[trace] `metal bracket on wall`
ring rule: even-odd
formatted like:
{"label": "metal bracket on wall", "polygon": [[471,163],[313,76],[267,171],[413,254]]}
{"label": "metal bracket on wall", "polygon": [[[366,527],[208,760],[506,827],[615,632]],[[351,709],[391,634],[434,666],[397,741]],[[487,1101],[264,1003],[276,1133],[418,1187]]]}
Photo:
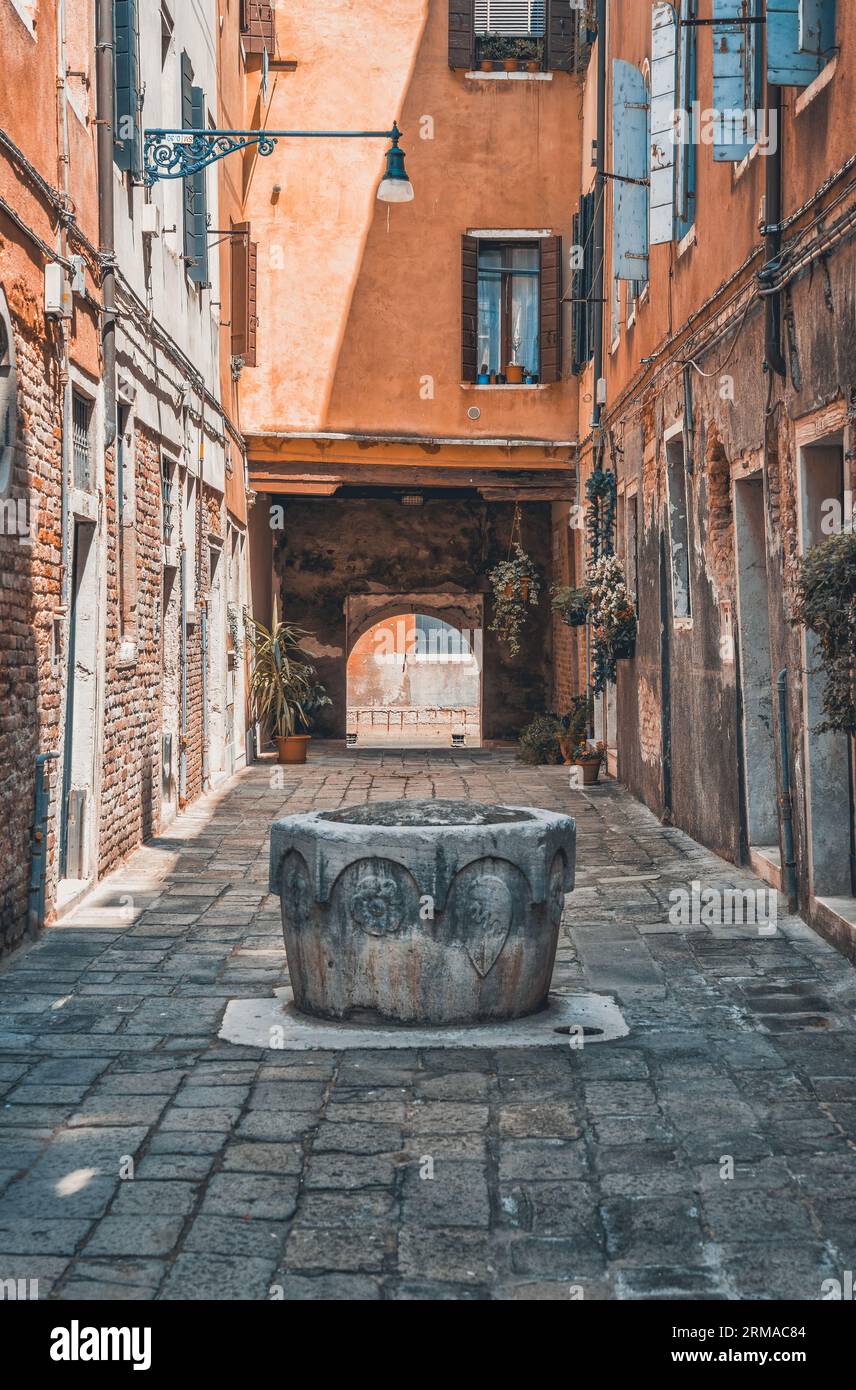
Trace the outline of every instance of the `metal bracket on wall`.
{"label": "metal bracket on wall", "polygon": [[233,153],[255,146],[259,155],[265,157],[273,153],[280,138],[382,138],[397,141],[401,134],[395,122],[391,130],[381,131],[223,130],[175,129],[151,128],[144,131],[144,179],[148,186],[159,180],[184,178]]}

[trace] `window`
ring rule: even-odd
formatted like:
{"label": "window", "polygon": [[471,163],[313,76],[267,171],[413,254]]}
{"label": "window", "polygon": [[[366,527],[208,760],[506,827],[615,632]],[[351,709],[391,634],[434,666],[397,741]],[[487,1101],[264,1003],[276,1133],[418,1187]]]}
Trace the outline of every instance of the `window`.
{"label": "window", "polygon": [[592,303],[591,299],[594,282],[595,191],[581,197],[579,213],[575,215],[573,225],[574,249],[575,258],[572,285],[572,372],[579,375],[593,354],[593,337],[595,318],[601,306]]}
{"label": "window", "polygon": [[73,390],[72,395],[72,442],[73,486],[84,491],[89,491],[92,485],[91,460],[91,433],[92,403],[88,398]]}
{"label": "window", "polygon": [[141,151],[140,128],[141,92],[139,69],[139,45],[137,0],[114,0],[114,159],[117,167],[138,177],[141,175]]}
{"label": "window", "polygon": [[672,583],[672,605],[674,618],[689,618],[691,614],[688,537],[687,487],[683,438],[680,433],[666,441],[666,454]]}
{"label": "window", "polygon": [[481,58],[515,57],[522,61],[537,59],[545,69],[556,71],[573,71],[585,24],[585,13],[579,0],[449,0],[449,28],[448,59],[450,67],[469,69]]}
{"label": "window", "polygon": [[635,602],[638,594],[638,490],[625,493],[624,506],[624,551],[623,555],[627,587]]}
{"label": "window", "polygon": [[261,54],[266,51],[270,54],[274,54],[275,40],[275,17],[273,4],[260,2],[260,0],[241,0],[241,32],[244,49],[247,54]]}
{"label": "window", "polygon": [[650,150],[649,127],[650,99],[645,77],[640,68],[616,58],[612,65],[612,132],[613,244],[612,275],[617,280],[648,281],[649,227],[649,190]]}
{"label": "window", "polygon": [[762,0],[714,0],[713,59],[714,160],[720,162],[742,162],[756,143],[756,113],[761,104],[763,35],[761,24],[746,21],[762,18]]}
{"label": "window", "polygon": [[810,85],[831,59],[835,51],[837,14],[836,0],[767,0],[767,71],[769,84],[804,87]]}
{"label": "window", "polygon": [[560,238],[551,237],[529,242],[468,237],[464,237],[463,379],[473,381],[481,374],[521,375],[508,372],[511,365],[545,383],[559,380],[561,343]]}
{"label": "window", "polygon": [[250,239],[250,222],[233,224],[231,242],[232,291],[231,315],[232,331],[231,351],[233,358],[240,358],[244,366],[255,367],[257,363],[257,244]]}
{"label": "window", "polygon": [[174,524],[175,526],[173,495],[174,466],[166,455],[162,453],[161,460],[162,531],[163,544],[170,548],[174,542]]}
{"label": "window", "polygon": [[[188,276],[193,283],[204,287],[208,283],[207,204],[206,170],[204,168],[183,180],[184,213],[184,258]],[[181,104],[182,128],[200,131],[206,130],[204,91],[193,84],[193,69],[186,50],[181,56]]]}
{"label": "window", "polygon": [[161,31],[161,65],[162,71],[166,68],[172,45],[174,26],[174,20],[166,5],[162,5],[160,13]]}

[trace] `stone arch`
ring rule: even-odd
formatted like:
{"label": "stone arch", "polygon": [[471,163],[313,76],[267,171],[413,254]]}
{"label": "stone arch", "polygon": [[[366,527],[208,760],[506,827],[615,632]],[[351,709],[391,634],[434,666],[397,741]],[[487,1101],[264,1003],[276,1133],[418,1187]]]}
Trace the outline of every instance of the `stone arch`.
{"label": "stone arch", "polygon": [[481,650],[481,625],[472,623],[472,609],[466,604],[427,602],[392,600],[367,605],[348,627],[346,670],[349,743],[365,746],[406,746],[429,747],[477,746],[481,743],[482,673]]}

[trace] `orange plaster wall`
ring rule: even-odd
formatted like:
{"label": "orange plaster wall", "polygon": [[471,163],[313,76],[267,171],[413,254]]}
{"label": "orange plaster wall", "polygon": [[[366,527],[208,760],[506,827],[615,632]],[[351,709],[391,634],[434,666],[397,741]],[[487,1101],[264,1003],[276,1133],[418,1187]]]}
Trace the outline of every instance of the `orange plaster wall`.
{"label": "orange plaster wall", "polygon": [[[285,140],[272,156],[254,162],[245,208],[259,242],[259,368],[244,374],[241,393],[242,425],[249,433],[280,430],[365,430],[460,436],[506,435],[569,439],[576,434],[576,388],[571,380],[533,391],[476,391],[461,389],[461,235],[472,227],[547,228],[563,236],[566,255],[579,184],[579,82],[563,73],[549,81],[472,82],[447,67],[447,6],[440,0],[334,0],[324,5],[297,0],[277,9],[279,52],[298,59],[297,72],[278,75],[267,122],[269,128],[387,129],[397,117],[417,198],[410,204],[388,206],[375,200],[387,142],[380,140]],[[478,404],[481,420],[469,421],[467,408]],[[431,119],[434,139],[419,138]]]}

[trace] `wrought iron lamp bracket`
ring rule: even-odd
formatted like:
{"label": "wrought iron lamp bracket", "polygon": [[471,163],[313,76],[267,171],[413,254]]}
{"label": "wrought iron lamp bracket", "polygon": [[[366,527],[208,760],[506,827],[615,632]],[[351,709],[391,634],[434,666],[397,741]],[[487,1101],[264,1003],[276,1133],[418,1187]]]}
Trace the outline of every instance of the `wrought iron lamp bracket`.
{"label": "wrought iron lamp bracket", "polygon": [[262,157],[272,154],[280,138],[386,138],[396,144],[401,134],[395,122],[391,130],[382,131],[220,130],[167,129],[153,128],[144,131],[144,180],[148,186],[160,180],[186,178],[232,153],[254,146]]}

